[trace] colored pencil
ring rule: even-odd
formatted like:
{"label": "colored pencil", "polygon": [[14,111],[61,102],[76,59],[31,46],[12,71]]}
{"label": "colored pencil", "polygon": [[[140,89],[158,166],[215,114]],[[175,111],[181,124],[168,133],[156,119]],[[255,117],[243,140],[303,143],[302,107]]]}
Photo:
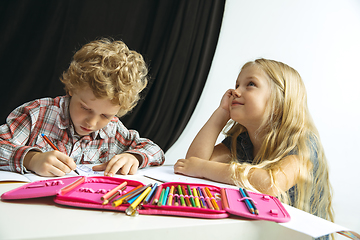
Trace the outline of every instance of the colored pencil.
{"label": "colored pencil", "polygon": [[248,196],[250,199],[249,200],[253,208],[256,215],[259,215],[259,212],[253,200],[254,199],[251,199],[247,191],[244,187],[243,190],[244,192],[247,198]]}
{"label": "colored pencil", "polygon": [[186,206],[186,205],[183,195],[182,190],[180,185],[178,185],[178,190],[180,197],[181,206]]}
{"label": "colored pencil", "polygon": [[[255,214],[254,210],[251,205],[250,201],[247,199],[244,200],[246,206],[248,209],[250,213]],[[242,188],[239,188],[239,190],[241,197],[245,198],[246,196]]]}
{"label": "colored pencil", "polygon": [[143,191],[139,197],[128,207],[125,211],[127,215],[132,215],[138,211],[136,209],[137,207],[144,198],[150,193],[151,189],[151,185],[147,187],[145,191]]}
{"label": "colored pencil", "polygon": [[[46,135],[42,134],[41,135],[48,144],[55,150],[59,151],[59,150],[50,140]],[[78,175],[80,175],[76,169],[73,171]]]}
{"label": "colored pencil", "polygon": [[220,210],[216,201],[212,195],[209,189],[207,188],[209,187],[205,187],[205,191],[206,191],[211,200],[211,202],[213,206],[216,210]]}
{"label": "colored pencil", "polygon": [[208,206],[208,208],[212,209],[213,211],[214,209],[214,208],[211,202],[209,197],[206,192],[204,188],[201,188],[202,193]]}
{"label": "colored pencil", "polygon": [[127,185],[127,182],[125,181],[119,185],[111,190],[107,193],[102,196],[101,199],[102,201],[103,199],[103,201],[107,199],[117,192],[120,189]]}
{"label": "colored pencil", "polygon": [[167,205],[171,206],[172,204],[174,192],[174,186],[171,186],[169,196]]}
{"label": "colored pencil", "polygon": [[157,205],[157,204],[159,200],[160,195],[163,187],[162,185],[159,185],[156,190],[156,192],[154,198],[152,202],[152,205]]}
{"label": "colored pencil", "polygon": [[152,188],[150,192],[145,199],[143,203],[144,204],[145,204],[149,203],[151,198],[154,194],[157,188],[157,185],[159,184],[155,183]]}
{"label": "colored pencil", "polygon": [[190,207],[192,206],[190,202],[189,197],[187,194],[186,190],[184,186],[181,186],[182,190],[183,193],[185,197],[186,205]]}
{"label": "colored pencil", "polygon": [[189,185],[187,185],[187,188],[189,197],[192,207],[196,207],[196,206],[193,195],[191,189]]}
{"label": "colored pencil", "polygon": [[117,192],[107,199],[104,200],[102,204],[105,205],[112,201],[113,199],[119,195],[123,194],[122,193],[126,188],[126,186],[123,187],[123,188],[117,191]]}
{"label": "colored pencil", "polygon": [[140,190],[146,186],[142,186],[140,185],[136,187],[124,195],[123,195],[115,200],[113,201],[112,206],[115,207],[116,207],[122,204],[127,198],[131,198],[132,196],[137,194],[138,192],[138,190]]}
{"label": "colored pencil", "polygon": [[162,189],[161,194],[159,200],[157,204],[158,206],[162,206],[164,195],[166,190],[164,189]]}
{"label": "colored pencil", "polygon": [[62,195],[72,190],[78,186],[82,183],[85,182],[85,177],[83,176],[71,184],[65,187],[60,190],[60,195]]}
{"label": "colored pencil", "polygon": [[178,199],[179,199],[177,190],[176,187],[174,191],[175,195],[174,200],[174,205],[177,206],[179,205]]}
{"label": "colored pencil", "polygon": [[165,191],[163,199],[162,204],[164,207],[167,203],[168,196],[169,194],[170,188],[169,185],[166,189],[166,191]]}
{"label": "colored pencil", "polygon": [[201,191],[200,187],[197,187],[198,194],[200,197],[202,208],[206,208],[205,209],[207,208],[204,198],[204,197]]}
{"label": "colored pencil", "polygon": [[195,199],[195,203],[196,207],[201,208],[198,193],[197,195],[197,191],[196,188],[193,188],[193,192]]}

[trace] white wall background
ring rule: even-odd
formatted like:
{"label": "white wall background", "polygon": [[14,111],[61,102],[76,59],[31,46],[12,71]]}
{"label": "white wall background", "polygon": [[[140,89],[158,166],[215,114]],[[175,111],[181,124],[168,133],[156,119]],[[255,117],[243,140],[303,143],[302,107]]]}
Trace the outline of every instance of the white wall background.
{"label": "white wall background", "polygon": [[[359,75],[360,63],[360,0],[354,0],[255,0],[251,1],[239,0],[227,0],[222,27],[217,48],[208,79],[201,98],[189,123],[180,138],[166,153],[166,165],[173,165],[177,159],[184,157],[193,138],[207,120],[218,105],[223,94],[228,88],[233,88],[240,69],[245,62],[261,57],[282,61],[296,69],[301,75],[307,88],[309,108],[320,134],[330,166],[330,178],[334,191],[333,204],[336,216],[336,223],[360,233],[360,193],[359,182],[360,158],[358,152],[360,145],[360,79]],[[337,234],[337,239],[345,238]]]}

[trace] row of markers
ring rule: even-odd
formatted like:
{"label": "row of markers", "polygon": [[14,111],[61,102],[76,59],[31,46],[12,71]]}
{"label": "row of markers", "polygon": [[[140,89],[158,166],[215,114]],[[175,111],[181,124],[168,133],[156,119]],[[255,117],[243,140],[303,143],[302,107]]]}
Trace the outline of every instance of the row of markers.
{"label": "row of markers", "polygon": [[139,185],[125,194],[122,194],[126,188],[127,182],[125,181],[101,197],[102,203],[104,205],[109,204],[112,200],[112,206],[117,207],[124,203],[127,203],[131,205],[124,211],[128,215],[138,215],[138,210],[141,205],[147,204],[161,206],[172,206],[192,207],[216,210],[220,210],[218,204],[208,188],[209,187],[195,187],[191,188],[188,184],[186,187],[182,185],[172,186],[168,186],[164,188],[156,183],[154,185],[150,184],[143,186]]}

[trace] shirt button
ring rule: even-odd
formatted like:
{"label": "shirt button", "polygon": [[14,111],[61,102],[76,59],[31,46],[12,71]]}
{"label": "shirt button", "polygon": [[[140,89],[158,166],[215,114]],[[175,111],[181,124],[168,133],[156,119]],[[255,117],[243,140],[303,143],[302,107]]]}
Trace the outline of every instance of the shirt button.
{"label": "shirt button", "polygon": [[16,170],[20,172],[21,170],[21,168],[20,167],[16,167]]}

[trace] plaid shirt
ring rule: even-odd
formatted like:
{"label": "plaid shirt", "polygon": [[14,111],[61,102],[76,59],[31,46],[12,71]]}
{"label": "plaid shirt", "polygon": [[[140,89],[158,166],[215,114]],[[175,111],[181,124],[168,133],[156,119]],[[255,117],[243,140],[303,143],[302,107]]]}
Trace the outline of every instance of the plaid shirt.
{"label": "plaid shirt", "polygon": [[0,170],[4,170],[22,173],[26,172],[23,163],[25,155],[31,150],[35,150],[44,152],[53,150],[45,140],[41,136],[42,133],[49,138],[60,151],[73,158],[76,164],[95,164],[109,161],[115,155],[125,152],[138,154],[142,156],[143,160],[139,168],[143,168],[149,166],[162,165],[164,162],[164,154],[160,147],[151,141],[140,137],[137,131],[133,130],[128,130],[116,116],[104,128],[83,137],[77,136],[71,123],[68,109],[70,97],[65,96],[54,98],[45,98],[36,100],[25,104],[17,108],[8,116],[6,124],[0,126]]}

